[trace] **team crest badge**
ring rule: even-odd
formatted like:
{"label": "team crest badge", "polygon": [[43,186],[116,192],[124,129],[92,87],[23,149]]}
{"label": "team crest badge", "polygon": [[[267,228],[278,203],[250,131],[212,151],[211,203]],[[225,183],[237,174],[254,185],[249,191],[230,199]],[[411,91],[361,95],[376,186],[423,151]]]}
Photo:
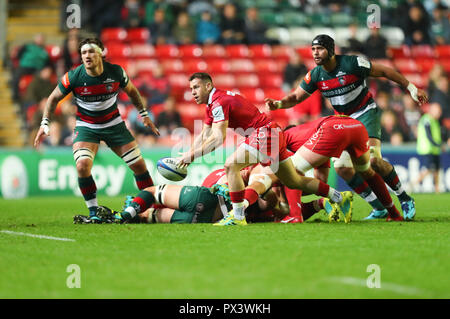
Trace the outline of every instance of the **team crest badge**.
{"label": "team crest badge", "polygon": [[112,84],[106,84],[106,89],[109,93],[110,92],[114,89],[113,88]]}
{"label": "team crest badge", "polygon": [[345,85],[346,82],[344,77],[339,77],[338,80],[341,85]]}

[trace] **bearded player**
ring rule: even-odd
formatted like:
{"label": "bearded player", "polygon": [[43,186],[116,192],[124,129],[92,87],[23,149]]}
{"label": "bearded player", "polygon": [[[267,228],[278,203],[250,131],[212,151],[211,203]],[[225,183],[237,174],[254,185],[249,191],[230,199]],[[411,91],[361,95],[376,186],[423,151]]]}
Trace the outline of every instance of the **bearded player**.
{"label": "bearded player", "polygon": [[189,80],[192,94],[197,104],[206,104],[206,111],[203,129],[199,136],[195,139],[191,149],[178,158],[179,167],[187,166],[196,159],[211,152],[224,143],[226,136],[226,131],[228,127],[235,129],[237,133],[245,138],[232,155],[228,157],[225,163],[225,169],[228,181],[233,209],[225,218],[215,225],[223,226],[246,225],[245,214],[245,186],[240,175],[240,170],[253,164],[260,163],[264,165],[270,165],[274,174],[278,177],[283,184],[290,188],[301,189],[320,196],[330,198],[332,202],[341,204],[343,200],[342,194],[320,180],[299,175],[296,171],[290,159],[290,153],[286,150],[284,135],[279,125],[241,96],[233,92],[216,89],[210,75],[206,73],[194,73]]}
{"label": "bearded player", "polygon": [[59,101],[72,91],[74,95],[77,108],[76,119],[76,126],[73,133],[73,153],[78,175],[78,184],[88,209],[90,218],[94,221],[101,222],[96,215],[99,206],[96,194],[97,188],[91,173],[93,162],[98,150],[100,142],[104,141],[132,170],[139,190],[154,185],[138,146],[134,138],[126,127],[119,113],[116,101],[120,89],[124,90],[138,110],[146,127],[150,128],[158,136],[159,131],[150,119],[139,92],[129,79],[124,69],[120,66],[103,61],[103,45],[99,39],[89,38],[79,42],[79,52],[83,63],[77,68],[66,73],[49,97],[43,113],[41,125],[34,142],[34,146],[38,147],[43,138],[49,135],[50,116],[54,112]]}
{"label": "bearded player", "polygon": [[[420,104],[428,102],[426,93],[407,80],[403,75],[393,69],[377,63],[372,63],[361,56],[335,55],[334,48],[334,40],[327,35],[317,35],[312,42],[312,55],[317,66],[306,75],[297,89],[280,100],[266,98],[266,104],[272,110],[290,108],[304,100],[317,90],[321,92],[323,96],[327,98],[337,113],[347,115],[362,122],[368,131],[369,138],[371,165],[396,194],[399,198],[405,219],[413,219],[415,215],[415,202],[405,191],[393,166],[381,157],[381,128],[380,119],[381,111],[375,103],[366,85],[365,78],[370,77],[384,77],[396,83],[409,92],[413,99]],[[333,160],[337,173],[350,184],[354,183],[355,170],[348,152],[343,152],[339,158]],[[370,219],[386,217],[387,212],[374,209],[368,217]]]}

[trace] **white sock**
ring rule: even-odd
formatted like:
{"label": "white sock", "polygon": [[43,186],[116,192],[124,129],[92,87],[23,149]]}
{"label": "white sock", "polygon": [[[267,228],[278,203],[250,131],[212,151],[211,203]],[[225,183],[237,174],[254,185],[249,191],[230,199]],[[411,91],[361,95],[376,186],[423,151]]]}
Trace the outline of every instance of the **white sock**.
{"label": "white sock", "polygon": [[126,212],[130,214],[132,216],[130,217],[135,217],[136,215],[137,214],[135,209],[131,206],[130,206],[126,208],[125,211]]}
{"label": "white sock", "polygon": [[245,208],[245,206],[244,202],[236,203],[233,202],[232,204],[234,216],[236,219],[241,220],[245,218],[244,212]]}
{"label": "white sock", "polygon": [[343,199],[341,193],[335,189],[331,187],[330,187],[329,191],[328,196],[331,201],[335,203],[340,203]]}

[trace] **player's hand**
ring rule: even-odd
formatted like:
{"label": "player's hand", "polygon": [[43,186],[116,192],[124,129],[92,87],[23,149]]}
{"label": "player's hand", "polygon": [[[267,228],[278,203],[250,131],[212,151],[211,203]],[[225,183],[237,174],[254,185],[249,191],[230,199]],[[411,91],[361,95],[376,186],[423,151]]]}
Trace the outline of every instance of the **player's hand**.
{"label": "player's hand", "polygon": [[427,94],[424,90],[420,89],[418,89],[417,93],[417,97],[419,105],[422,105],[428,103],[428,98]]}
{"label": "player's hand", "polygon": [[34,147],[37,148],[45,137],[50,135],[48,131],[46,133],[43,126],[41,126],[38,131],[35,138],[34,143]]}
{"label": "player's hand", "polygon": [[264,100],[266,105],[271,111],[275,110],[279,110],[277,109],[281,108],[281,101],[272,99],[270,98],[265,98],[265,100]]}
{"label": "player's hand", "polygon": [[189,152],[187,153],[182,153],[181,156],[176,159],[177,161],[177,168],[186,168],[191,164],[193,160],[192,156]]}
{"label": "player's hand", "polygon": [[148,116],[144,116],[146,117],[143,117],[143,122],[146,127],[151,129],[154,134],[158,136],[160,136],[160,133],[158,129],[155,125],[150,119]]}

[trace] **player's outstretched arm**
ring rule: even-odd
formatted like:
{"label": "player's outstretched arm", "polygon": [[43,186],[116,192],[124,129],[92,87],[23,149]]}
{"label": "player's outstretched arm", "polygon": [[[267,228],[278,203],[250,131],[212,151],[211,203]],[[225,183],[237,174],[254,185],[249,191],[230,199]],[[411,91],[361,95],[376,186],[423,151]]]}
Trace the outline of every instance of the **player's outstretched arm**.
{"label": "player's outstretched arm", "polygon": [[130,99],[137,109],[142,118],[144,125],[152,130],[152,132],[158,136],[161,134],[155,125],[151,120],[148,115],[148,113],[145,106],[144,105],[143,100],[139,92],[132,82],[130,80],[124,89],[125,93],[129,96]]}
{"label": "player's outstretched arm", "polygon": [[302,102],[307,98],[308,98],[310,94],[306,92],[303,88],[297,86],[296,90],[284,97],[280,100],[275,100],[270,98],[266,98],[265,100],[266,106],[268,106],[270,110],[273,110],[290,108]]}
{"label": "player's outstretched arm", "polygon": [[398,84],[403,88],[408,90],[412,98],[420,105],[424,104],[428,102],[428,98],[426,92],[421,89],[418,89],[414,84],[410,82],[400,73],[392,68],[376,63],[372,63],[372,67],[370,73],[370,77],[384,77]]}
{"label": "player's outstretched arm", "polygon": [[61,91],[57,85],[56,87],[50,95],[47,100],[47,102],[43,112],[43,116],[40,127],[35,138],[34,143],[34,147],[38,147],[45,135],[49,136],[49,132],[50,116],[55,110],[59,101],[65,96]]}

